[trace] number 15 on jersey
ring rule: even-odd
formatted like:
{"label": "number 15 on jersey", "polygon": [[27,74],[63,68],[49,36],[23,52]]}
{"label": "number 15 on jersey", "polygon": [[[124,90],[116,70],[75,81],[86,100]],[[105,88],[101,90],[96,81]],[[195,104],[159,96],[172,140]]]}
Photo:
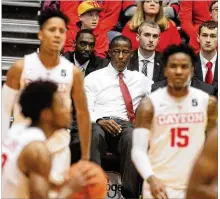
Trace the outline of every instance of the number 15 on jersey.
{"label": "number 15 on jersey", "polygon": [[177,147],[181,148],[183,147],[187,147],[189,143],[189,137],[188,132],[189,134],[189,128],[180,128],[176,127],[178,128],[172,128],[170,131],[170,137],[171,135],[170,143],[171,147]]}

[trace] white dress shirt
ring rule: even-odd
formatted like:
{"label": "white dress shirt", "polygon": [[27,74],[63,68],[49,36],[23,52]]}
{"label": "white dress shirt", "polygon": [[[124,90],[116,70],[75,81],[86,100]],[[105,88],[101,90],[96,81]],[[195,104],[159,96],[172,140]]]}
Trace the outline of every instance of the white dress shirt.
{"label": "white dress shirt", "polygon": [[147,65],[147,74],[148,78],[152,79],[151,80],[153,79],[154,65],[155,51],[152,56],[148,58],[145,58],[140,52],[138,48],[138,52],[139,68],[139,72],[142,72],[143,64],[143,60],[148,60],[149,62]]}
{"label": "white dress shirt", "polygon": [[210,60],[205,59],[202,55],[200,51],[201,68],[202,68],[203,77],[203,81],[205,81],[205,77],[208,69],[206,66],[206,65],[209,61],[212,62],[212,71],[213,77],[214,79],[214,74],[216,61],[217,57],[217,51],[214,57]]}
{"label": "white dress shirt", "polygon": [[[88,107],[90,113],[90,117],[91,121],[95,123],[97,119],[104,117],[119,117],[124,119],[128,121],[128,117],[126,108],[124,100],[120,89],[118,71],[116,71],[110,63],[107,67],[93,72],[86,76],[84,82],[85,88],[85,92],[87,97]],[[127,86],[131,96],[134,110],[135,111],[140,101],[149,94],[151,90],[152,80],[144,76],[143,74],[136,71],[132,71],[125,69],[123,72],[123,79]]]}

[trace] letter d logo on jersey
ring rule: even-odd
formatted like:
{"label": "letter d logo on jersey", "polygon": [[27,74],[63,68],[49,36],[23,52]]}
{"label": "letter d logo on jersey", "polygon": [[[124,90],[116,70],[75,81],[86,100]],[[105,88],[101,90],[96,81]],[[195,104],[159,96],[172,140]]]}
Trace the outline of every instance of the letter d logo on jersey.
{"label": "letter d logo on jersey", "polygon": [[64,76],[62,77],[66,76],[66,70],[61,70],[61,76]]}
{"label": "letter d logo on jersey", "polygon": [[192,99],[192,106],[198,106],[198,102],[197,99]]}

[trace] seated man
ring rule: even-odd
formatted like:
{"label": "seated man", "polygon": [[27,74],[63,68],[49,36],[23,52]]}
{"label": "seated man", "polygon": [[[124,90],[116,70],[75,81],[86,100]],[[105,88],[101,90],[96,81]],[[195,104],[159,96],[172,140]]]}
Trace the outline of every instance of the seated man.
{"label": "seated man", "polygon": [[218,22],[218,2],[219,1],[216,0],[212,1],[212,2],[209,8],[210,13],[211,17],[212,20],[216,22]]}
{"label": "seated man", "polygon": [[[87,29],[83,29],[78,32],[76,36],[75,51],[71,52],[72,51],[69,51],[63,54],[68,60],[80,68],[84,76],[86,76],[92,72],[107,66],[109,62],[109,60],[99,57],[94,54],[94,48],[96,41],[96,39],[94,35],[91,30]],[[73,109],[73,119],[71,131],[71,141],[70,145],[71,155],[71,162],[72,164],[76,162],[80,159],[80,141],[78,131],[78,127],[76,117],[75,106]]]}
{"label": "seated man", "polygon": [[160,39],[160,33],[161,33],[159,25],[156,22],[152,21],[148,21],[144,22],[139,26],[137,36],[137,40],[139,44],[139,49],[135,50],[132,52],[128,67],[129,70],[136,70],[141,72],[146,76],[155,82],[165,79],[164,74],[164,67],[161,62],[160,59],[160,53],[159,53],[155,51],[157,46]]}
{"label": "seated man", "polygon": [[217,50],[218,42],[218,23],[213,21],[208,21],[203,23],[202,23],[199,28],[198,35],[198,41],[200,44],[201,49],[198,55],[198,60],[196,64],[195,65],[195,71],[194,73],[195,77],[202,81],[214,86],[217,88],[218,86],[218,54]]}
{"label": "seated man", "polygon": [[96,56],[94,53],[94,49],[96,42],[96,38],[92,31],[92,30],[87,29],[83,29],[78,32],[76,36],[76,40],[74,45],[75,49],[75,51],[69,51],[63,54],[68,60],[80,68],[84,75],[85,76],[94,71],[98,69],[100,69],[108,65],[109,60]]}
{"label": "seated man", "polygon": [[146,77],[140,72],[127,70],[127,66],[132,49],[131,42],[126,36],[117,36],[111,41],[110,45],[109,54],[111,61],[108,66],[92,73],[85,78],[85,91],[86,93],[92,126],[91,160],[101,165],[101,158],[107,149],[111,152],[118,154],[120,154],[120,168],[122,179],[122,195],[126,198],[138,198],[138,174],[131,160],[131,148],[133,125],[135,121],[135,111],[140,101],[148,95],[152,83],[150,79]]}

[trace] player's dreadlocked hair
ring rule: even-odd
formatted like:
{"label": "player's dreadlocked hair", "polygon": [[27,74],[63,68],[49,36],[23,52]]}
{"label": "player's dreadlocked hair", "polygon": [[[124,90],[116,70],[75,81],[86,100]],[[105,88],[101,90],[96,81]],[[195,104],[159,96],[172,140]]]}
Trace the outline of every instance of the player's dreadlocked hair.
{"label": "player's dreadlocked hair", "polygon": [[19,103],[21,107],[21,111],[22,113],[25,117],[29,117],[32,119],[32,123],[38,122],[39,120],[40,115],[41,111],[52,106],[53,98],[54,95],[58,89],[58,86],[54,83],[50,81],[44,81],[40,80],[31,83],[23,90],[20,96]]}
{"label": "player's dreadlocked hair", "polygon": [[45,22],[51,18],[56,17],[60,18],[64,20],[66,25],[67,26],[69,22],[69,19],[65,14],[58,10],[54,9],[46,9],[46,10],[41,12],[41,13],[38,17],[38,23],[40,27],[41,30]]}

